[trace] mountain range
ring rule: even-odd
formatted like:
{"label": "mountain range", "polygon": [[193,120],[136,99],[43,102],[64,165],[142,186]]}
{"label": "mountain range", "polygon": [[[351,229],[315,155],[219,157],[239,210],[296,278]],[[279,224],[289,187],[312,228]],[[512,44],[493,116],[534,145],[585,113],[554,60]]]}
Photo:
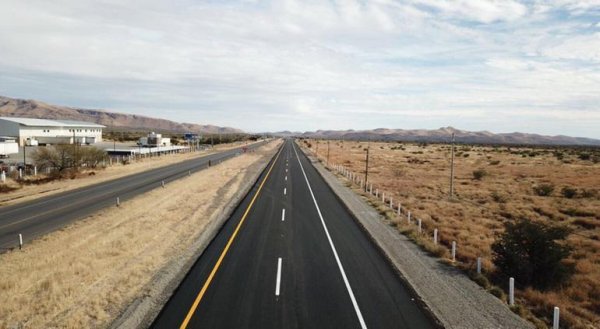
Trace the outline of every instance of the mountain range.
{"label": "mountain range", "polygon": [[274,133],[275,136],[290,137],[320,138],[331,139],[364,140],[401,141],[410,142],[438,142],[445,143],[450,141],[454,132],[456,142],[468,144],[507,144],[530,145],[571,145],[600,146],[600,140],[588,138],[564,136],[565,135],[549,136],[535,134],[515,132],[511,133],[494,133],[487,131],[471,131],[461,130],[451,127],[443,127],[441,128],[432,130],[420,129],[409,130],[380,128],[371,130],[321,130],[305,132],[295,132],[285,131]]}
{"label": "mountain range", "polygon": [[91,122],[104,125],[110,129],[121,130],[139,130],[141,129],[162,132],[175,132],[179,133],[190,132],[202,134],[218,134],[243,133],[243,131],[238,129],[227,127],[222,127],[211,125],[203,125],[188,123],[180,123],[168,120],[138,115],[118,113],[102,110],[86,109],[52,105],[33,100],[16,99],[0,96],[0,117],[17,117],[73,120]]}

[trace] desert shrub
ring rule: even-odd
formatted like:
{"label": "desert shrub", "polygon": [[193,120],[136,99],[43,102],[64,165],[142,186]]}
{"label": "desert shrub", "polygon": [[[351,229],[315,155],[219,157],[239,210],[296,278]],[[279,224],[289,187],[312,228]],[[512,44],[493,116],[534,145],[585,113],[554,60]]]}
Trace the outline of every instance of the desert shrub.
{"label": "desert shrub", "polygon": [[506,203],[507,201],[507,197],[504,195],[503,195],[496,191],[493,191],[491,195],[493,200],[496,202],[501,203]]}
{"label": "desert shrub", "polygon": [[586,160],[590,160],[591,158],[591,154],[587,153],[580,153],[578,157],[580,157],[578,158],[585,161]]}
{"label": "desert shrub", "polygon": [[577,189],[567,186],[566,186],[561,189],[561,193],[565,198],[569,198],[569,199],[573,198],[577,196]]}
{"label": "desert shrub", "polygon": [[591,189],[582,189],[581,194],[580,194],[582,198],[593,198],[597,196],[598,192],[597,190]]}
{"label": "desert shrub", "polygon": [[564,153],[562,152],[557,151],[553,153],[554,155],[557,159],[558,160],[563,160],[564,158]]}
{"label": "desert shrub", "polygon": [[477,180],[481,180],[486,176],[488,176],[488,172],[485,170],[483,169],[479,169],[472,172],[473,176],[473,178]]}
{"label": "desert shrub", "polygon": [[562,261],[571,254],[571,247],[564,241],[570,233],[570,229],[564,226],[554,226],[523,219],[506,223],[504,232],[497,235],[496,240],[491,246],[493,253],[493,261],[499,273],[505,276],[515,277],[518,282],[525,286],[532,286],[538,289],[547,289],[567,281],[574,272],[573,264],[567,264]]}
{"label": "desert shrub", "polygon": [[533,187],[534,192],[539,196],[550,196],[553,192],[555,188],[553,184],[545,183],[544,183]]}

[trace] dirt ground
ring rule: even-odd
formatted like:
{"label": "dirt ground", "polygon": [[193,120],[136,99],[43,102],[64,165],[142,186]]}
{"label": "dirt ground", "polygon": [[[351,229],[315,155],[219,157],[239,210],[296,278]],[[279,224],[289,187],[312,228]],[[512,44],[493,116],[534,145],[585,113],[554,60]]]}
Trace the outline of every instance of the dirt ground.
{"label": "dirt ground", "polygon": [[249,171],[258,171],[258,163],[268,161],[280,143],[272,142],[251,153],[244,154],[133,199],[116,207],[106,209],[61,230],[45,236],[26,245],[22,251],[16,250],[0,255],[0,328],[105,328],[133,300],[145,292],[154,274],[180,253],[198,237],[214,214],[222,208],[243,183],[243,179]]}
{"label": "dirt ground", "polygon": [[[8,192],[0,193],[0,206],[3,206],[25,201],[31,200],[36,198],[66,191],[137,173],[194,158],[240,146],[246,144],[243,142],[237,142],[233,143],[218,145],[211,150],[187,153],[182,153],[135,160],[129,164],[125,165],[116,162],[111,166],[104,168],[91,169],[82,171],[75,179],[64,179],[51,181],[40,185],[20,185],[8,177],[6,184],[0,184],[15,189]],[[44,175],[40,173],[39,178],[43,179]]]}
{"label": "dirt ground", "polygon": [[[574,328],[599,328],[600,322],[600,165],[597,161],[600,151],[570,148],[489,147],[456,145],[455,162],[454,199],[449,201],[450,169],[450,145],[338,141],[330,141],[329,146],[329,161],[333,164],[341,164],[363,177],[365,170],[365,148],[369,147],[369,181],[377,188],[393,198],[395,205],[399,200],[405,209],[410,210],[415,218],[421,218],[428,235],[435,228],[439,228],[441,244],[449,247],[454,239],[458,245],[457,259],[467,267],[473,266],[478,256],[483,257],[483,267],[488,273],[493,270],[490,247],[497,233],[502,230],[504,221],[517,218],[526,218],[567,225],[574,229],[568,240],[575,249],[569,261],[575,264],[576,272],[568,285],[552,291],[542,292],[531,289],[517,292],[517,297],[537,315],[551,315],[553,306],[561,306],[561,324]],[[535,190],[544,184],[550,184],[554,189],[549,196],[540,196]],[[320,158],[326,162],[328,147],[326,141],[320,141],[318,148]],[[317,147],[317,140],[307,140],[304,144],[314,151]]]}

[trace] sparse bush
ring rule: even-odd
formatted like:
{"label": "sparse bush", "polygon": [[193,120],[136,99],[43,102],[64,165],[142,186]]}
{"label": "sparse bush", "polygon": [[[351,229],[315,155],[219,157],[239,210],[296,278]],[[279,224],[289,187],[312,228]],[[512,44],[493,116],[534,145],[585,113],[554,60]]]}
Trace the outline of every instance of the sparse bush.
{"label": "sparse bush", "polygon": [[507,202],[507,198],[505,195],[501,195],[499,192],[495,191],[491,194],[493,200],[496,202],[501,203],[505,203]]}
{"label": "sparse bush", "polygon": [[485,177],[489,175],[487,171],[483,169],[479,169],[472,172],[473,176],[473,178],[477,180],[481,180]]}
{"label": "sparse bush", "polygon": [[492,244],[493,260],[500,274],[517,278],[518,282],[525,286],[532,286],[538,289],[547,289],[567,281],[574,271],[573,265],[562,262],[570,255],[572,249],[565,241],[570,232],[569,228],[562,226],[553,226],[538,222],[523,219],[512,222],[506,222],[505,231],[497,236],[496,241]]}
{"label": "sparse bush", "polygon": [[598,192],[597,190],[591,189],[582,189],[581,194],[580,194],[582,198],[593,198],[597,196]]}
{"label": "sparse bush", "polygon": [[561,193],[565,198],[569,198],[569,199],[573,198],[577,196],[577,189],[570,187],[566,186],[561,189]]}
{"label": "sparse bush", "polygon": [[554,184],[544,183],[533,187],[534,192],[539,196],[550,196],[553,192],[555,188]]}
{"label": "sparse bush", "polygon": [[580,153],[578,157],[579,157],[579,159],[586,161],[591,159],[591,154],[587,153]]}

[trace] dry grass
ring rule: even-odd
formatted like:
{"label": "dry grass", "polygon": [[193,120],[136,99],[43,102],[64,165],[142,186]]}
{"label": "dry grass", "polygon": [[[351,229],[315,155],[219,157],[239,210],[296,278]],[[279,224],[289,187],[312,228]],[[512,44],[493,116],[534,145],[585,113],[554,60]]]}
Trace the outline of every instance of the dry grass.
{"label": "dry grass", "polygon": [[15,251],[0,255],[0,301],[0,328],[14,327],[37,328],[81,328],[104,327],[137,296],[143,295],[147,289],[153,275],[195,240],[207,224],[239,188],[248,171],[258,171],[258,162],[267,160],[274,151],[277,143],[270,143],[256,152],[242,155],[188,177],[180,181],[152,191],[124,203],[118,208],[105,209],[88,218],[26,245],[23,251]]}
{"label": "dry grass", "polygon": [[27,201],[40,197],[62,192],[137,173],[144,171],[203,156],[240,146],[246,144],[243,142],[234,142],[236,143],[222,144],[217,146],[211,150],[189,153],[182,153],[149,158],[145,158],[138,160],[126,165],[116,162],[111,166],[89,170],[85,170],[77,174],[73,179],[51,180],[43,184],[36,184],[35,181],[44,180],[47,176],[43,174],[38,175],[36,179],[28,178],[29,184],[18,184],[14,179],[7,177],[7,184],[0,183],[0,206],[8,205],[20,202]]}
{"label": "dry grass", "polygon": [[[553,305],[561,307],[561,324],[574,328],[600,327],[600,200],[598,190],[600,186],[600,164],[578,158],[583,151],[575,149],[457,146],[455,162],[455,200],[448,200],[449,187],[450,145],[331,141],[330,146],[330,162],[343,165],[356,173],[364,175],[365,159],[365,148],[370,145],[369,180],[375,187],[393,197],[395,205],[399,199],[403,206],[410,210],[415,218],[422,218],[428,241],[434,228],[439,228],[440,243],[448,248],[454,239],[458,244],[457,257],[462,268],[472,268],[478,256],[483,257],[483,265],[487,272],[493,271],[490,247],[497,233],[502,230],[504,221],[516,218],[526,218],[571,226],[576,232],[569,237],[569,243],[574,246],[574,252],[570,260],[576,264],[577,271],[570,284],[552,292],[534,292],[527,290],[520,294],[525,304],[539,316],[551,315]],[[555,186],[551,196],[539,196],[534,189],[544,184]],[[405,221],[400,221],[399,229],[410,236],[415,234],[413,228],[406,228]],[[327,143],[319,142],[319,156],[324,160],[327,153]],[[449,255],[424,242],[423,247],[435,254]],[[572,197],[568,188],[575,188],[577,194]],[[316,149],[316,141],[310,140],[312,151]],[[474,172],[485,171],[483,175]],[[380,201],[374,201],[380,207]]]}

